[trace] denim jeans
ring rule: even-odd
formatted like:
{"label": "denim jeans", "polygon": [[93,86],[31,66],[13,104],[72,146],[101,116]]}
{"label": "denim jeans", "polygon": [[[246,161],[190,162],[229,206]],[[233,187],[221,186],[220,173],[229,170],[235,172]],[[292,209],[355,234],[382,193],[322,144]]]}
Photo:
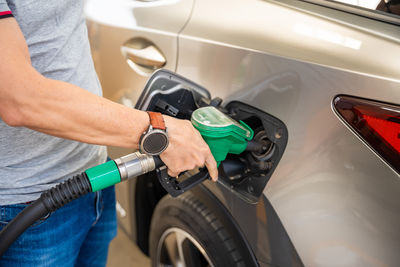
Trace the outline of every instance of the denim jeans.
{"label": "denim jeans", "polygon": [[[56,211],[52,213],[49,217],[39,221],[25,231],[12,245],[0,260],[0,266],[105,266],[107,261],[108,247],[111,240],[116,236],[117,228],[115,204],[115,192],[114,187],[111,187],[95,193],[90,193],[80,198],[73,201]],[[25,203],[14,205],[0,206],[0,230],[26,206]]]}

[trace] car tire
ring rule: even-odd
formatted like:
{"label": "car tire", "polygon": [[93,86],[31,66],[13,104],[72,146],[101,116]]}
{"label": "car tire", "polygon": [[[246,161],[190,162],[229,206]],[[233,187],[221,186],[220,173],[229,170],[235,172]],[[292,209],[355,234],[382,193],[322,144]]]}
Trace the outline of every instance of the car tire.
{"label": "car tire", "polygon": [[151,225],[150,236],[150,255],[153,267],[168,266],[231,266],[245,266],[243,259],[232,238],[217,216],[210,211],[207,207],[190,192],[185,193],[174,199],[168,195],[161,199],[154,212]]}

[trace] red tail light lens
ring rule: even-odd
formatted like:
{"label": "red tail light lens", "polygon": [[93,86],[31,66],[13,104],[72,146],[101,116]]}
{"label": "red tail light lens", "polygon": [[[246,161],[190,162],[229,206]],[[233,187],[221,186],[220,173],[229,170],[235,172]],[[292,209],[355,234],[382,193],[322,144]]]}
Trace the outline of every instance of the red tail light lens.
{"label": "red tail light lens", "polygon": [[395,105],[388,104],[370,100],[347,96],[336,96],[333,103],[335,109],[342,119],[378,154],[396,171],[400,174],[400,107]]}

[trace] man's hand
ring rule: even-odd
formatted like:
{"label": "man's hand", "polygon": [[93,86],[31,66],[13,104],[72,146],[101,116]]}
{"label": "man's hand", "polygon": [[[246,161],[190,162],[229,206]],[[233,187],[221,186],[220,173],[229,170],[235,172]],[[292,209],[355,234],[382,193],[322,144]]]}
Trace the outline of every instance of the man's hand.
{"label": "man's hand", "polygon": [[193,127],[190,121],[177,119],[163,115],[168,132],[169,140],[169,144],[167,148],[160,156],[162,160],[168,168],[168,174],[171,176],[175,176],[184,171],[194,169],[194,168],[206,166],[213,181],[217,181],[218,175],[217,164],[209,148],[198,131]]}

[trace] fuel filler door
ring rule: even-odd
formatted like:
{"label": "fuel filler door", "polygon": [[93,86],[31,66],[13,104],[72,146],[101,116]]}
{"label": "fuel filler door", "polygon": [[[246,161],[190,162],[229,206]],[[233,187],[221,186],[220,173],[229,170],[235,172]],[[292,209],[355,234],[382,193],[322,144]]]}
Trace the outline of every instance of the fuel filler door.
{"label": "fuel filler door", "polygon": [[[177,118],[191,120],[193,125],[201,134],[210,147],[212,153],[218,164],[219,176],[219,183],[244,200],[251,203],[257,202],[274,170],[282,156],[287,143],[287,130],[284,124],[278,119],[262,111],[241,102],[235,101],[223,105],[221,98],[211,98],[209,91],[187,79],[167,70],[158,70],[151,76],[137,102],[135,108],[148,111],[154,111]],[[184,181],[191,178],[189,171],[186,176],[178,179]]]}
{"label": "fuel filler door", "polygon": [[155,72],[149,79],[142,93],[139,98],[135,107],[136,109],[159,112],[163,114],[182,119],[186,119],[190,120],[192,112],[198,108],[200,103],[204,101],[208,102],[211,97],[210,93],[204,88],[172,72],[162,69]]}

